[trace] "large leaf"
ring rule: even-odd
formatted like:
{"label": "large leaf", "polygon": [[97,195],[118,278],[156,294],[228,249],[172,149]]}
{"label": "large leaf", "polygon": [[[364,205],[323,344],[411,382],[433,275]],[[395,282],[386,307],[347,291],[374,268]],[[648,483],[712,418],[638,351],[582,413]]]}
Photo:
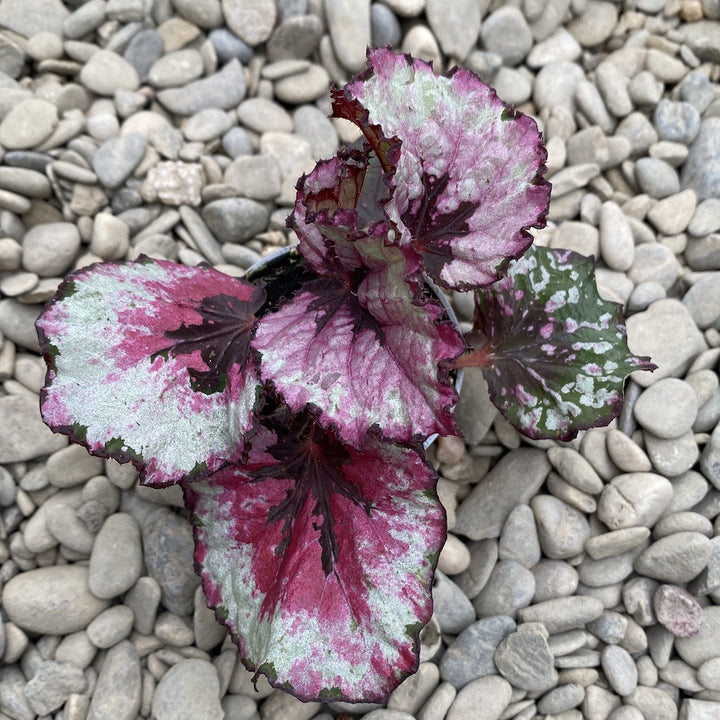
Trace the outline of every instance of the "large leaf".
{"label": "large leaf", "polygon": [[473,335],[477,349],[456,362],[455,367],[481,366],[493,402],[513,426],[531,438],[573,439],[581,429],[608,424],[622,410],[623,380],[633,370],[654,368],[649,359],[632,356],[627,346],[625,326],[619,305],[603,300],[597,293],[592,260],[567,250],[554,250],[534,246],[520,259],[511,264],[508,275],[489,289],[476,291],[476,314]]}
{"label": "large leaf", "polygon": [[345,442],[359,447],[368,431],[375,427],[387,437],[407,442],[424,438],[434,433],[453,434],[456,429],[450,411],[457,398],[446,371],[440,369],[439,362],[453,359],[462,352],[464,345],[458,332],[442,318],[443,309],[437,300],[421,297],[417,281],[407,281],[412,261],[406,259],[401,248],[384,246],[381,239],[364,247],[366,269],[357,287],[327,277],[305,285],[302,291],[277,311],[262,317],[252,346],[262,354],[262,380],[271,381],[295,412],[309,403],[321,408],[320,422],[326,426],[334,425]]}
{"label": "large leaf", "polygon": [[145,260],[139,262],[98,264],[75,272],[65,280],[36,323],[48,367],[46,385],[41,394],[42,417],[50,427],[85,445],[92,454],[133,462],[141,469],[144,481],[151,485],[165,485],[187,476],[200,477],[218,469],[224,462],[237,458],[242,448],[242,436],[253,428],[252,414],[259,390],[257,356],[249,345],[255,322],[254,314],[265,298],[262,289],[204,266],[192,268],[170,262]]}
{"label": "large leaf", "polygon": [[[397,242],[410,245],[422,254],[427,272],[442,286],[459,289],[487,286],[497,280],[511,258],[519,257],[531,242],[529,227],[543,227],[550,196],[550,186],[542,177],[546,155],[535,121],[511,109],[498,98],[494,91],[468,70],[458,69],[439,77],[427,63],[377,47],[368,51],[368,70],[333,95],[334,114],[357,123],[386,171],[395,170],[392,181],[396,189],[384,208],[399,234]],[[398,138],[402,143],[397,163],[386,154],[388,138]]]}
{"label": "large leaf", "polygon": [[275,431],[261,427],[254,439],[247,463],[241,467],[228,467],[205,480],[185,485],[186,501],[195,524],[196,560],[209,604],[230,629],[246,668],[266,675],[272,684],[306,700],[384,701],[392,690],[418,667],[418,634],[432,614],[431,588],[434,565],[445,538],[445,516],[434,489],[436,475],[414,450],[369,438],[362,452],[341,444],[335,436],[320,430],[311,414],[303,413],[287,426],[281,421]]}

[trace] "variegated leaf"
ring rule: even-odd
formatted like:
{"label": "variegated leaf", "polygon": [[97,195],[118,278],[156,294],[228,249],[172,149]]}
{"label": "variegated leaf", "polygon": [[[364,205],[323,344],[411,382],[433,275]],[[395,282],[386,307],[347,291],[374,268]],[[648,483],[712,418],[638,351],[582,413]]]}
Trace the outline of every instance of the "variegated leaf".
{"label": "variegated leaf", "polygon": [[[484,287],[497,280],[511,258],[520,256],[531,242],[529,227],[543,227],[549,202],[550,186],[542,177],[547,155],[535,122],[507,106],[476,75],[462,68],[443,76],[436,75],[429,64],[379,47],[368,51],[368,70],[334,94],[334,115],[356,122],[387,171],[394,169],[394,193],[384,208],[400,234],[397,243],[410,245],[423,256],[426,271],[442,286],[458,289]],[[386,138],[397,138],[402,142],[396,169],[393,162],[384,155]]]}
{"label": "variegated leaf", "polygon": [[442,316],[442,306],[435,300],[421,296],[417,280],[407,281],[412,261],[405,258],[402,249],[384,246],[380,239],[364,247],[366,270],[357,288],[326,277],[306,284],[301,292],[277,311],[261,318],[253,345],[262,355],[261,373],[264,381],[270,381],[295,411],[310,403],[321,409],[320,422],[326,426],[334,425],[344,441],[359,447],[370,428],[378,429],[386,437],[407,442],[424,438],[434,433],[451,434],[457,432],[450,411],[457,398],[446,372],[439,367],[442,362],[455,358],[465,348],[460,335]]}
{"label": "variegated leaf", "polygon": [[532,438],[573,439],[581,429],[608,424],[622,410],[623,380],[633,370],[654,368],[647,358],[635,357],[629,352],[620,305],[601,299],[596,290],[593,261],[570,251],[533,247],[520,259],[511,264],[508,275],[489,289],[477,291],[474,334],[476,349],[456,363],[456,367],[481,365],[493,401],[508,421],[522,433]]}
{"label": "variegated leaf", "polygon": [[85,445],[90,453],[136,463],[147,485],[164,485],[186,476],[201,477],[237,457],[242,449],[242,436],[253,428],[253,411],[259,390],[257,359],[249,345],[255,322],[254,313],[263,302],[264,291],[242,280],[232,278],[208,267],[187,267],[167,261],[142,260],[130,263],[103,263],[78,270],[65,280],[36,323],[48,368],[46,385],[41,394],[42,417],[50,427]]}
{"label": "variegated leaf", "polygon": [[432,614],[431,588],[434,566],[445,539],[445,516],[434,489],[436,475],[414,450],[370,438],[361,452],[340,443],[336,437],[321,430],[310,414],[304,413],[296,419],[298,434],[288,433],[281,423],[279,434],[263,427],[255,438],[246,466],[225,468],[208,479],[185,485],[186,501],[195,524],[196,560],[209,604],[230,630],[247,668],[266,675],[272,684],[305,700],[338,700],[382,702],[403,679],[417,669],[420,631]]}

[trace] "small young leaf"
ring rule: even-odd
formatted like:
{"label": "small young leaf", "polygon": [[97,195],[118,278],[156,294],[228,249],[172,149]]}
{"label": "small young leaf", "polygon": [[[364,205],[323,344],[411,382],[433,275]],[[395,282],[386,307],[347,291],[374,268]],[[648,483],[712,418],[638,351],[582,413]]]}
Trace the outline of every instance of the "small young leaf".
{"label": "small young leaf", "polygon": [[432,611],[431,588],[435,561],[445,539],[445,516],[434,489],[437,477],[416,451],[370,438],[361,452],[340,443],[337,437],[318,428],[311,413],[303,413],[279,433],[263,427],[256,433],[246,465],[226,468],[205,480],[184,484],[186,503],[195,520],[196,559],[210,607],[222,608],[222,618],[232,633],[245,665],[304,701],[329,699],[370,702],[384,701],[392,690],[418,667],[419,631],[429,621]]}
{"label": "small young leaf", "polygon": [[326,428],[332,424],[345,442],[360,447],[368,430],[375,427],[387,437],[406,442],[422,439],[434,433],[453,434],[456,428],[449,411],[457,398],[446,372],[437,363],[455,358],[464,348],[461,337],[453,327],[441,319],[443,310],[437,301],[421,297],[416,281],[406,279],[412,266],[400,248],[386,246],[379,240],[364,243],[365,262],[378,262],[376,267],[367,269],[356,288],[326,277],[307,284],[301,292],[277,311],[262,317],[252,346],[262,354],[262,380],[271,381],[295,412],[309,403],[322,409],[321,422]]}
{"label": "small young leaf", "polygon": [[65,433],[97,455],[136,463],[147,485],[165,485],[186,476],[201,477],[240,455],[243,435],[253,428],[252,414],[259,390],[257,356],[248,346],[255,324],[254,314],[265,298],[262,289],[207,267],[190,268],[170,262],[145,259],[139,262],[98,264],[74,272],[61,286],[36,323],[48,367],[46,385],[41,394],[43,420],[56,431]]}
{"label": "small young leaf", "polygon": [[387,239],[394,230],[383,209],[393,189],[390,180],[391,174],[383,171],[377,158],[367,150],[361,152],[344,148],[333,158],[319,162],[310,174],[302,177],[298,184],[297,201],[289,222],[299,237],[299,250],[310,266],[320,275],[339,278],[351,276],[364,266],[363,250],[366,240]]}
{"label": "small young leaf", "polygon": [[402,143],[392,182],[396,190],[384,208],[400,236],[396,242],[411,246],[423,256],[426,271],[443,287],[462,289],[487,286],[499,278],[509,259],[519,257],[532,241],[528,228],[544,226],[551,186],[542,177],[546,153],[535,122],[505,105],[487,85],[471,72],[460,68],[438,77],[427,63],[379,47],[368,51],[368,69],[333,96],[334,115],[356,122],[387,172],[395,163],[385,155],[384,138],[398,138]]}
{"label": "small young leaf", "polygon": [[572,252],[533,246],[523,257],[511,264],[508,275],[489,289],[476,291],[475,327],[471,336],[479,339],[476,349],[455,363],[456,367],[481,366],[493,401],[510,423],[522,433],[532,438],[573,439],[581,429],[608,424],[622,410],[623,380],[633,370],[654,368],[647,358],[634,357],[629,351],[620,305],[601,299],[597,292],[592,260]]}

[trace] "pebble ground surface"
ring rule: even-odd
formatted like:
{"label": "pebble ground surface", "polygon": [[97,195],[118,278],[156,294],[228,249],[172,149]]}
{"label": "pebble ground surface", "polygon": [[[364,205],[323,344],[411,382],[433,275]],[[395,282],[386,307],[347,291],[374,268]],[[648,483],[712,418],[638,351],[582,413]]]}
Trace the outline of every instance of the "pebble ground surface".
{"label": "pebble ground surface", "polygon": [[[715,720],[720,718],[720,132],[720,3],[716,0],[514,0],[87,0],[0,0],[0,613],[0,720],[136,720],[324,720],[341,716],[371,720],[527,720],[543,717],[567,720]],[[41,425],[37,396],[45,375],[32,323],[66,272],[94,261],[134,259],[140,252],[193,265],[205,260],[235,275],[292,238],[284,225],[298,176],[357,136],[349,126],[328,119],[328,88],[363,68],[366,45],[389,45],[433,61],[439,69],[464,64],[496,87],[500,97],[538,119],[547,140],[553,195],[547,225],[536,242],[596,256],[601,293],[625,305],[631,348],[652,356],[659,370],[632,378],[622,416],[609,428],[595,429],[566,445],[522,440],[492,409],[482,379],[468,371],[457,413],[466,439],[444,438],[433,449],[450,530],[436,576],[434,618],[424,632],[420,670],[392,694],[387,706],[302,703],[260,680],[255,691],[224,630],[214,622],[192,569],[192,540],[177,491],[138,488],[134,469],[91,457]],[[467,321],[470,299],[456,295],[457,312]]]}

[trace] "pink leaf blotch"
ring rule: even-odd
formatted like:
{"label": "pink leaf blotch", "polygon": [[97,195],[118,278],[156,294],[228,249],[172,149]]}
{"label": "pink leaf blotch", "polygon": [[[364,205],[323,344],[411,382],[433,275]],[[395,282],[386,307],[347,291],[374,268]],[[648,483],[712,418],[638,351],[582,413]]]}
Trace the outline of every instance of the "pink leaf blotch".
{"label": "pink leaf blotch", "polygon": [[593,261],[568,250],[555,250],[534,246],[523,257],[511,264],[508,275],[489,289],[476,291],[475,325],[471,336],[477,341],[475,350],[457,362],[456,367],[480,365],[488,385],[491,399],[508,421],[522,433],[532,438],[573,439],[581,429],[608,424],[622,410],[623,381],[631,371],[655,369],[648,358],[632,356],[627,346],[625,325],[619,305],[602,299],[597,293]]}
{"label": "pink leaf blotch", "polygon": [[358,277],[359,283],[325,278],[309,283],[289,302],[260,320],[253,345],[262,356],[261,371],[263,380],[271,382],[295,412],[309,403],[321,409],[320,423],[327,427],[333,425],[345,442],[360,448],[367,432],[375,428],[389,439],[409,442],[422,439],[434,433],[452,434],[457,431],[450,411],[457,398],[451,381],[441,364],[458,356],[464,348],[461,335],[443,319],[443,308],[436,300],[422,296],[419,280],[410,281],[409,261],[401,248],[385,246],[380,239],[364,244],[366,268]]}
{"label": "pink leaf blotch", "polygon": [[242,448],[242,437],[254,424],[253,412],[259,392],[257,357],[249,345],[255,324],[254,314],[265,299],[263,289],[205,266],[193,268],[166,261],[145,259],[137,262],[99,264],[78,270],[67,278],[36,323],[48,368],[46,384],[41,394],[41,410],[46,424],[84,444],[92,454],[136,463],[146,484],[162,486],[188,476],[197,478],[214,471],[237,456]]}
{"label": "pink leaf blotch", "polygon": [[463,289],[488,286],[500,277],[510,259],[519,257],[531,243],[530,227],[543,227],[550,199],[550,184],[542,178],[547,154],[535,121],[504,104],[491,88],[470,71],[456,68],[446,75],[438,76],[426,62],[380,48],[368,50],[368,69],[333,94],[334,115],[356,122],[388,171],[392,163],[385,158],[378,137],[399,139],[401,147],[392,178],[394,192],[384,207],[398,234],[397,243],[411,246],[422,255],[425,268],[435,281],[446,288]]}
{"label": "pink leaf blotch", "polygon": [[230,629],[246,667],[303,700],[382,701],[407,676],[417,669],[420,631],[432,614],[432,575],[445,538],[445,516],[434,489],[437,476],[417,451],[369,437],[362,451],[343,444],[336,435],[319,427],[314,412],[303,411],[290,419],[269,417],[254,438],[247,462],[243,466],[227,467],[207,479],[185,485],[185,498],[195,524],[196,560],[209,604]]}

